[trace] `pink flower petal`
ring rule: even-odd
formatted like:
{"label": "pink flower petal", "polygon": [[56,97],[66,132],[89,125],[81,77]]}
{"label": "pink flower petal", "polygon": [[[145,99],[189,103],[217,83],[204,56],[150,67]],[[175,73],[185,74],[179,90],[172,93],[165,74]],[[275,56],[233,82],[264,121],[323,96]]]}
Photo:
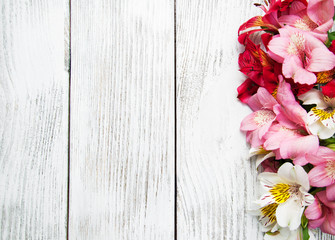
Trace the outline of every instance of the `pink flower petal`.
{"label": "pink flower petal", "polygon": [[306,160],[307,158],[308,162],[314,165],[318,165],[326,163],[328,160],[334,158],[335,160],[335,152],[329,148],[327,147],[320,146],[318,149],[317,154],[307,154],[306,156]]}
{"label": "pink flower petal", "polygon": [[[305,123],[307,119],[307,114],[306,110],[301,107],[299,103],[297,103],[295,97],[292,92],[291,89],[291,85],[283,80],[281,75],[279,78],[280,80],[277,93],[277,97],[278,103],[279,103],[283,106],[283,111],[277,110],[282,113],[281,114],[285,115],[284,118],[282,116],[278,116],[278,121],[279,121],[283,124],[288,127],[295,128],[297,124],[298,125],[305,127]],[[287,120],[289,120],[292,122],[289,126]]]}
{"label": "pink flower petal", "polygon": [[326,218],[322,225],[320,227],[321,230],[326,233],[330,234],[335,235],[335,210],[331,209],[330,208],[328,215],[327,213]]}
{"label": "pink flower petal", "polygon": [[322,225],[326,218],[326,216],[322,216],[321,218],[314,220],[310,220],[308,226],[308,228],[313,229],[320,227]]}
{"label": "pink flower petal", "polygon": [[268,109],[272,109],[274,105],[278,104],[274,97],[264,88],[260,87],[257,92],[257,96],[259,100],[260,103],[262,103],[264,108]]}
{"label": "pink flower petal", "polygon": [[298,68],[303,68],[302,62],[301,61],[298,56],[294,55],[289,55],[284,59],[282,69],[283,75],[287,78],[293,78],[295,73],[296,72]]}
{"label": "pink flower petal", "polygon": [[249,131],[246,133],[246,137],[247,141],[252,147],[256,148],[262,145],[264,141],[263,140],[259,138],[259,134],[258,134],[257,130],[255,130],[256,132]]}
{"label": "pink flower petal", "polygon": [[314,73],[310,72],[303,68],[299,66],[297,66],[294,76],[291,77],[294,79],[294,82],[302,84],[309,84],[307,85],[313,84],[317,81],[316,76]]}
{"label": "pink flower petal", "polygon": [[[334,22],[332,18],[330,19],[326,22],[318,27],[314,29],[314,32],[323,33],[327,33],[328,30],[332,28]],[[325,41],[327,37],[327,35],[325,34],[321,34],[322,38],[318,38],[322,41]]]}
{"label": "pink flower petal", "polygon": [[310,61],[307,67],[306,66],[306,70],[313,72],[317,72],[326,71],[333,69],[335,65],[335,55],[331,52],[325,47],[321,48],[322,47],[318,48],[314,48],[311,53],[310,60]]}
{"label": "pink flower petal", "polygon": [[312,154],[306,154],[306,156],[305,156],[307,161],[310,163],[314,164],[312,165],[317,165],[321,163],[324,163],[319,161],[322,160],[322,161],[325,160],[321,158],[316,155]]}
{"label": "pink flower petal", "polygon": [[329,201],[326,195],[326,191],[320,191],[322,192],[318,192],[316,195],[323,204],[332,209],[335,209],[335,202]]}
{"label": "pink flower petal", "polygon": [[[328,21],[328,20],[333,18],[334,14],[334,4],[333,0],[310,0],[308,4],[307,11],[307,13],[311,20],[312,20],[319,25],[320,25]],[[329,30],[328,28],[327,32]]]}
{"label": "pink flower petal", "polygon": [[288,115],[286,109],[279,105],[278,105],[273,108],[274,113],[277,115],[276,119],[280,124],[281,125],[287,128],[293,129],[297,126],[293,120],[293,122],[286,116]]}
{"label": "pink flower petal", "polygon": [[306,5],[303,3],[299,1],[293,1],[290,6],[290,14],[293,15],[299,14],[302,10],[303,11],[305,12],[306,10]]}
{"label": "pink flower petal", "polygon": [[305,32],[304,34],[306,41],[307,52],[310,53],[310,51],[316,48],[318,48],[327,49],[325,45],[323,40],[325,35],[326,37],[327,35],[328,34],[323,34],[312,32]]}
{"label": "pink flower petal", "polygon": [[263,126],[259,129],[259,138],[262,139],[263,139],[263,137],[268,131],[271,126],[273,121],[274,121],[275,117],[274,119],[270,121]]}
{"label": "pink flower petal", "polygon": [[247,103],[250,108],[254,111],[255,111],[259,110],[263,108],[263,104],[259,101],[257,94],[256,94],[252,96],[251,96],[248,101]]}
{"label": "pink flower petal", "polygon": [[285,81],[281,75],[278,76],[279,82],[277,93],[277,99],[280,104],[285,105],[288,103],[296,103],[296,101],[293,92],[292,94],[291,86],[289,83],[285,82]]}
{"label": "pink flower petal", "polygon": [[296,15],[285,15],[278,18],[278,22],[283,26],[285,25],[289,25],[293,26],[297,21],[302,20],[301,17],[300,17]]}
{"label": "pink flower petal", "polygon": [[269,42],[268,47],[269,50],[268,53],[271,58],[280,63],[284,62],[284,58],[287,54],[287,48],[290,43],[290,41],[288,38],[278,37],[273,37],[273,39]]}
{"label": "pink flower petal", "polygon": [[[319,33],[320,31],[314,29],[314,31],[309,33],[311,34],[311,35],[322,42],[322,43],[326,42],[326,41],[328,37],[326,33]],[[322,28],[321,26],[320,29]]]}
{"label": "pink flower petal", "polygon": [[[321,218],[322,214],[322,211],[320,202],[319,202],[318,198],[315,198],[314,202],[309,206],[306,208],[305,213],[304,213],[307,219],[311,220],[315,220]],[[317,227],[319,227],[318,225]]]}
{"label": "pink flower petal", "polygon": [[310,184],[311,186],[320,187],[324,187],[329,185],[333,183],[333,179],[329,177],[327,173],[325,168],[326,166],[326,164],[322,164],[317,166],[316,166],[308,173],[309,181],[310,179]]}
{"label": "pink flower petal", "polygon": [[280,153],[283,158],[293,159],[298,158],[299,161],[296,161],[293,163],[301,165],[304,165],[308,163],[305,158],[306,153],[307,154],[316,154],[317,150],[318,150],[319,144],[318,137],[313,135],[307,135],[309,136],[304,136],[294,139],[289,140],[282,143],[280,149]]}
{"label": "pink flower petal", "polygon": [[326,195],[329,201],[335,201],[335,184],[333,184],[329,186],[326,188]]}
{"label": "pink flower petal", "polygon": [[257,114],[257,112],[254,112],[250,114],[242,120],[240,128],[241,131],[250,131],[254,130],[258,128],[258,124],[255,121],[255,117]]}
{"label": "pink flower petal", "polygon": [[282,126],[278,124],[273,124],[270,128],[268,132],[264,137],[265,138],[264,147],[267,150],[274,150],[279,148],[281,143],[282,142],[287,140],[289,135],[291,137],[292,137],[289,131],[282,130]]}
{"label": "pink flower petal", "polygon": [[335,152],[329,148],[327,147],[320,146],[318,151],[317,154],[318,156],[326,159],[327,160],[331,159],[335,159]]}

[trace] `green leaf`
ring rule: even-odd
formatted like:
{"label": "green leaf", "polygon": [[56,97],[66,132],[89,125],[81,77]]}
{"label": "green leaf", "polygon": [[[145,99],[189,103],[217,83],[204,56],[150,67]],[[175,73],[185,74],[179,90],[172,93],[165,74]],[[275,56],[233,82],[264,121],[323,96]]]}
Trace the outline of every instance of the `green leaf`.
{"label": "green leaf", "polygon": [[335,144],[335,138],[328,138],[330,139],[326,139],[320,140],[320,144],[323,146],[327,146],[331,144]]}
{"label": "green leaf", "polygon": [[335,151],[335,144],[331,144],[327,145],[327,147],[334,151]]}
{"label": "green leaf", "polygon": [[328,32],[328,39],[327,39],[325,44],[328,48],[330,46],[333,40],[335,40],[335,32]]}
{"label": "green leaf", "polygon": [[302,231],[303,235],[303,240],[309,240],[310,237],[308,232],[308,228],[307,227],[302,229],[304,230]]}
{"label": "green leaf", "polygon": [[304,214],[303,214],[301,218],[301,224],[302,228],[307,228],[308,222],[308,220]]}
{"label": "green leaf", "polygon": [[310,236],[309,237],[308,226],[308,220],[304,214],[303,214],[301,218],[301,224],[302,228],[303,240],[309,240]]}
{"label": "green leaf", "polygon": [[334,39],[335,41],[335,32],[328,32],[328,38],[330,42],[331,43]]}
{"label": "green leaf", "polygon": [[278,235],[280,232],[279,231],[273,232],[270,231],[266,232],[267,235],[274,236]]}

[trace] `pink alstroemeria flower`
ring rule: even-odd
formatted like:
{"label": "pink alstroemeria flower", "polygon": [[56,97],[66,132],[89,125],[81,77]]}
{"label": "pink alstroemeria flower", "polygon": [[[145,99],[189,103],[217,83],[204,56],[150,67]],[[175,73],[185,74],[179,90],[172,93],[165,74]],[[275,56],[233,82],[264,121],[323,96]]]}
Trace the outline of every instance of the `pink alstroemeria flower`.
{"label": "pink alstroemeria flower", "polygon": [[275,154],[277,159],[292,159],[295,165],[305,165],[309,162],[306,159],[306,154],[312,154],[316,152],[319,146],[318,140],[316,136],[303,134],[297,128],[295,129],[288,128],[280,124],[273,124],[265,136],[264,148],[268,150],[272,150]]}
{"label": "pink alstroemeria flower", "polygon": [[247,140],[253,148],[257,148],[261,146],[268,151],[273,151],[278,159],[286,158],[293,159],[295,164],[303,165],[308,163],[305,158],[305,154],[315,154],[319,146],[318,136],[309,135],[306,126],[307,112],[297,103],[293,94],[289,83],[285,82],[280,75],[276,99],[266,90],[263,88],[259,88],[257,93],[249,99],[248,104],[254,112],[246,117],[241,124],[241,131],[246,132]]}
{"label": "pink alstroemeria flower", "polygon": [[305,158],[306,154],[315,154],[319,147],[319,141],[317,136],[309,135],[306,125],[307,113],[296,101],[289,84],[284,81],[280,81],[277,93],[277,101],[281,104],[274,107],[274,111],[276,114],[276,123],[273,123],[264,137],[265,140],[263,145],[265,149],[269,151],[272,150],[276,155],[276,159],[293,159],[294,164],[303,165],[308,163]]}
{"label": "pink alstroemeria flower", "polygon": [[293,78],[296,83],[305,84],[314,84],[317,79],[314,72],[318,72],[327,71],[333,69],[335,65],[335,55],[327,49],[323,42],[318,39],[311,33],[287,26],[287,27],[279,29],[280,34],[273,37],[268,46],[269,50],[268,53],[271,58],[280,63],[283,63],[282,68],[283,75],[287,78]]}
{"label": "pink alstroemeria flower", "polygon": [[335,152],[327,147],[320,147],[316,154],[308,155],[306,157],[307,161],[315,166],[308,174],[311,186],[318,187],[326,187],[326,194],[329,201],[335,201]]}
{"label": "pink alstroemeria flower", "polygon": [[249,106],[254,112],[249,115],[242,121],[240,129],[243,131],[247,132],[247,140],[251,145],[252,147],[257,148],[263,144],[263,137],[270,127],[273,122],[276,118],[276,115],[273,110],[273,107],[278,104],[272,95],[264,88],[259,88],[256,94],[249,98],[248,103]]}
{"label": "pink alstroemeria flower", "polygon": [[325,191],[321,191],[316,194],[314,202],[306,208],[305,213],[306,218],[309,219],[309,223],[308,227],[312,229],[318,228],[319,226],[322,231],[326,233],[335,235],[335,203],[328,200],[326,196],[326,192]]}
{"label": "pink alstroemeria flower", "polygon": [[327,37],[326,33],[332,27],[333,23],[334,9],[334,5],[333,0],[309,0],[307,8],[302,2],[296,2],[292,3],[289,14],[279,17],[278,21],[282,27],[289,25],[296,28],[306,31],[312,31],[315,33],[323,34],[318,36],[319,40],[325,41]]}

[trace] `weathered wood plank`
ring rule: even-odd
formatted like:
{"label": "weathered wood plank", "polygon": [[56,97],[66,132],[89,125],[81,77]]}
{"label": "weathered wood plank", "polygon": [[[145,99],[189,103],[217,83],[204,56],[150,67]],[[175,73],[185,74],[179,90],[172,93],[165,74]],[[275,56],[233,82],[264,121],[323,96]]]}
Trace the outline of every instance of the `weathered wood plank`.
{"label": "weathered wood plank", "polygon": [[238,71],[237,58],[241,48],[237,42],[237,29],[243,21],[257,13],[257,9],[251,6],[251,2],[246,0],[234,1],[202,0],[178,0],[176,8],[177,12],[177,81],[178,93],[177,97],[178,109],[178,155],[177,159],[178,179],[178,239],[263,239],[256,218],[249,216],[245,211],[250,202],[255,198],[256,181],[254,164],[247,160],[248,148],[245,142],[245,138],[239,131],[239,125],[242,118],[250,111],[236,100],[236,89],[243,77]]}
{"label": "weathered wood plank", "polygon": [[67,143],[68,125],[68,76],[64,62],[64,26],[69,27],[64,20],[64,12],[68,11],[68,4],[61,0],[35,1],[24,1],[2,0],[0,4],[0,44],[1,48],[0,61],[0,129],[1,133],[0,148],[0,239],[66,239],[67,191],[67,168],[68,164],[67,155],[68,147]]}
{"label": "weathered wood plank", "polygon": [[83,1],[72,0],[71,37],[72,46],[71,55],[71,99],[70,210],[70,224],[69,235],[71,239],[173,239],[174,233],[174,100],[174,51],[173,10],[174,4],[172,0],[123,0],[105,1],[87,0]]}

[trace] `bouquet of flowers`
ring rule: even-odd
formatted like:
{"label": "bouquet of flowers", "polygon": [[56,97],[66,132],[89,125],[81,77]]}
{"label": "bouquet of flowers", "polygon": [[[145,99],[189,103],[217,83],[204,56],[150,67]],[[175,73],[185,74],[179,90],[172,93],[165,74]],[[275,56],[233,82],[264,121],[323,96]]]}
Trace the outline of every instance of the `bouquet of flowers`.
{"label": "bouquet of flowers", "polygon": [[251,147],[250,151],[260,172],[258,177],[261,187],[262,195],[255,203],[254,214],[258,215],[264,233],[264,239],[314,239],[311,229],[320,228],[323,232],[335,235],[335,67],[335,32],[330,32],[333,26],[334,8],[333,0],[265,0],[265,4],[255,4],[265,12],[263,16],[255,16],[240,26],[238,41],[245,46],[245,51],[239,55],[239,70],[248,77],[238,88],[238,98],[254,111],[242,121],[240,129],[246,133],[246,138]]}

